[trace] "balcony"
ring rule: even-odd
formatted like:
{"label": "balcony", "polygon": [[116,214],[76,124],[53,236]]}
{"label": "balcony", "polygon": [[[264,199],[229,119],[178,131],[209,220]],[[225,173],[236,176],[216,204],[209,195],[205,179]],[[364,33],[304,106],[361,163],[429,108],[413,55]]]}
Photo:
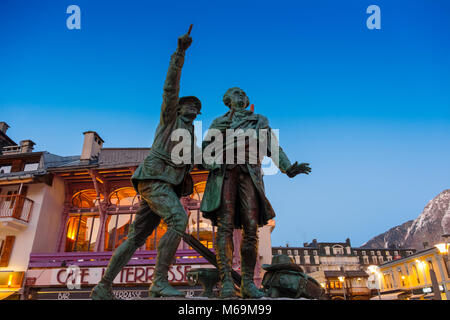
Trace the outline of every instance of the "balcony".
{"label": "balcony", "polygon": [[[30,253],[29,268],[50,268],[65,267],[73,264],[82,267],[106,267],[108,264],[113,252],[109,251],[103,252],[66,252],[44,253]],[[209,264],[207,260],[194,250],[190,249],[185,249],[176,251],[174,264]],[[126,266],[154,265],[156,261],[157,251],[155,250],[137,250]]]}
{"label": "balcony", "polygon": [[27,227],[29,222],[34,202],[22,195],[0,195],[0,227],[5,227],[11,229],[20,231]]}

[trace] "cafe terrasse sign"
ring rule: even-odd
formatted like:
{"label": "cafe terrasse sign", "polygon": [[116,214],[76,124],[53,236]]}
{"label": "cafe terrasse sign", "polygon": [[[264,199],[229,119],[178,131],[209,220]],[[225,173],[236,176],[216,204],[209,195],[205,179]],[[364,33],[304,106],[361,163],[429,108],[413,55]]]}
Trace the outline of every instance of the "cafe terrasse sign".
{"label": "cafe terrasse sign", "polygon": [[[29,269],[26,274],[27,279],[33,279],[32,286],[36,287],[41,286],[67,286],[69,289],[95,285],[100,281],[105,272],[106,267],[80,267],[73,265],[66,268],[49,268]],[[129,267],[124,267],[114,280],[114,284],[151,284],[155,266],[131,266]],[[186,276],[189,270],[197,268],[207,268],[211,265],[174,265],[169,269],[168,276],[168,281],[178,284],[186,284],[188,280]]]}

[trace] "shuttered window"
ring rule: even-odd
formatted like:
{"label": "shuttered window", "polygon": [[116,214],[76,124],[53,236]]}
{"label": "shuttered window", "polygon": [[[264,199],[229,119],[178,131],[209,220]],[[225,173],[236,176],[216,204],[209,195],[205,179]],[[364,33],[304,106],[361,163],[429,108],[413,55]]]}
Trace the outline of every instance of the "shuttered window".
{"label": "shuttered window", "polygon": [[15,236],[6,236],[6,238],[4,241],[1,252],[0,261],[0,267],[7,267],[9,263],[10,258],[15,239]]}

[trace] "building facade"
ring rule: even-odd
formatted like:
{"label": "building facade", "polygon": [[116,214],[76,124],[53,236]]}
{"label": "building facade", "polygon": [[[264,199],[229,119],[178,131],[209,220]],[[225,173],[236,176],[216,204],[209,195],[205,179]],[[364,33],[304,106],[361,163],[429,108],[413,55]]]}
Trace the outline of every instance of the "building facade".
{"label": "building facade", "polygon": [[414,253],[415,249],[387,249],[385,248],[375,249],[353,248],[349,238],[344,242],[319,242],[315,239],[310,243],[304,243],[302,247],[273,247],[272,250],[273,255],[280,254],[285,254],[289,256],[308,274],[320,282],[325,291],[328,299],[349,299],[353,300],[362,299],[369,299],[375,292],[368,287],[368,280],[370,275],[369,266],[375,265],[379,265],[387,261],[394,261],[410,255]]}
{"label": "building facade", "polygon": [[[416,252],[409,256],[382,264],[373,270],[373,275],[380,288],[380,299],[401,300],[429,300],[433,299],[440,300],[448,300],[450,288],[450,270],[448,260],[448,244],[447,248],[441,252],[437,247],[433,247]],[[377,300],[377,297],[372,298]]]}
{"label": "building facade", "polygon": [[[33,205],[25,230],[6,229],[7,224],[24,224],[14,212],[5,217],[0,232],[5,254],[9,255],[8,271],[21,272],[13,276],[15,285],[14,290],[9,286],[9,292],[15,291],[23,299],[88,299],[91,289],[102,277],[113,251],[126,239],[129,227],[139,206],[139,197],[132,186],[130,179],[135,170],[148,154],[150,148],[103,148],[104,141],[95,131],[84,132],[84,139],[81,156],[61,157],[44,152],[19,152],[1,155],[0,159],[4,173],[0,174],[0,181],[5,180],[8,186],[1,189],[4,196],[3,207],[11,206],[11,197],[15,196]],[[158,242],[167,229],[163,221],[114,281],[114,293],[122,299],[146,297],[153,273]],[[204,219],[199,209],[205,186],[208,172],[195,168],[191,173],[194,183],[194,193],[180,199],[189,217],[186,232],[194,236],[207,247],[214,251],[216,231],[208,219]],[[186,274],[192,268],[213,267],[185,242],[181,241],[172,268],[169,273],[169,280],[189,295],[201,294],[201,287],[193,287],[188,284]],[[259,257],[256,268],[259,272],[261,263],[269,263],[271,259],[270,233],[273,228],[272,224],[260,229]],[[235,252],[239,255],[240,233],[235,234]],[[234,267],[239,268],[239,256],[234,258]],[[26,166],[37,161],[39,166],[32,165],[33,173]],[[17,158],[23,159],[21,167],[15,164]],[[256,283],[262,279],[258,271],[255,275]],[[0,280],[8,277],[5,273],[0,275]],[[11,236],[16,236],[11,244]],[[14,146],[10,149],[21,150]]]}
{"label": "building facade", "polygon": [[47,167],[63,159],[63,158],[44,152],[33,152],[34,143],[30,140],[24,140],[18,144],[9,144],[4,146],[0,155],[0,298],[18,299],[23,293],[23,284],[28,265],[31,252],[43,252],[55,249],[54,244],[56,240],[54,233],[46,233],[44,237],[39,230],[52,230],[59,225],[58,218],[47,214],[61,208],[63,204],[64,186],[60,181],[54,180],[52,175],[48,173]]}

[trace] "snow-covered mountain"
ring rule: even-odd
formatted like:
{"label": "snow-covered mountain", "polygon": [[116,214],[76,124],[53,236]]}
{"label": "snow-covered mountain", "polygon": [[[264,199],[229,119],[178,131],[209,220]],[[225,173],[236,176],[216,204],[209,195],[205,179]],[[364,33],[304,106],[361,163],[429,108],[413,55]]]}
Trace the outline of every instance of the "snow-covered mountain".
{"label": "snow-covered mountain", "polygon": [[450,188],[443,191],[433,199],[428,202],[423,211],[415,220],[411,220],[401,225],[395,227],[382,234],[378,235],[361,246],[365,248],[389,248],[395,246],[398,248],[412,248],[418,250],[424,249],[424,243],[428,243],[428,247],[432,246],[437,243],[442,242],[442,234],[450,234]]}

